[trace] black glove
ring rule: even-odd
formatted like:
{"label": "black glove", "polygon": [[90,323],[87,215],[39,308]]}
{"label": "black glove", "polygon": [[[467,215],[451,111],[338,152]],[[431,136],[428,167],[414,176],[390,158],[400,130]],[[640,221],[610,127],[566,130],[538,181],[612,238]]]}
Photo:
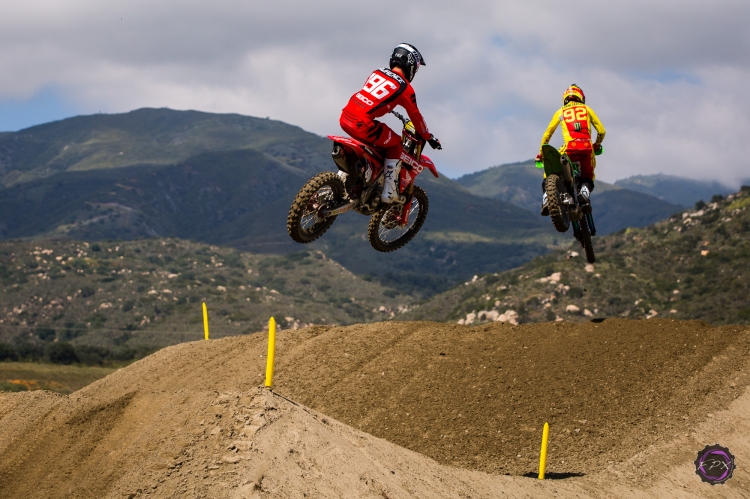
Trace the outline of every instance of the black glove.
{"label": "black glove", "polygon": [[440,142],[435,136],[431,134],[430,138],[428,141],[429,145],[434,149],[438,150],[442,150],[442,146]]}
{"label": "black glove", "polygon": [[602,145],[599,143],[594,143],[593,146],[594,153],[597,155],[601,154],[603,149]]}

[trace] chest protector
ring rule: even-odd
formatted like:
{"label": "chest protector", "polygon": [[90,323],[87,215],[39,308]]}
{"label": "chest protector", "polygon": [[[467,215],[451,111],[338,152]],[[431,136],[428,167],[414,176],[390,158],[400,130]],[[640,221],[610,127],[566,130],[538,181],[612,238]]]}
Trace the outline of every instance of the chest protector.
{"label": "chest protector", "polygon": [[592,149],[588,110],[586,106],[582,104],[574,104],[569,107],[565,106],[562,111],[560,119],[562,124],[565,128],[570,139],[566,144],[566,150],[575,151],[591,151]]}

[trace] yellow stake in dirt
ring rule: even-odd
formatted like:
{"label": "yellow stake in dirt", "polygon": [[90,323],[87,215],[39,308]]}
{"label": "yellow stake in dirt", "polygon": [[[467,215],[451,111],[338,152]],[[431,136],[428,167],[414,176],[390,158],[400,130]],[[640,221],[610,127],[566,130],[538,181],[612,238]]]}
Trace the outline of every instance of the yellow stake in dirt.
{"label": "yellow stake in dirt", "polygon": [[539,474],[537,478],[542,481],[545,477],[546,462],[547,456],[547,452],[549,432],[549,423],[545,422],[543,430],[542,442],[540,456]]}
{"label": "yellow stake in dirt", "polygon": [[271,390],[274,370],[275,344],[275,339],[276,325],[275,320],[272,316],[269,321],[268,353],[266,370],[265,387]]}
{"label": "yellow stake in dirt", "polygon": [[204,334],[205,340],[209,340],[209,330],[208,319],[207,308],[205,302],[203,302],[202,307],[203,314],[204,328]]}

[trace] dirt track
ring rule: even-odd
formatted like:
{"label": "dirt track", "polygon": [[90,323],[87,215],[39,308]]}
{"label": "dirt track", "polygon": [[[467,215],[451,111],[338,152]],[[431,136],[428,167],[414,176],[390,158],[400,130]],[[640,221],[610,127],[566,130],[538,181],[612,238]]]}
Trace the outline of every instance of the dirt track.
{"label": "dirt track", "polygon": [[[223,497],[476,497],[576,496],[601,496],[602,489],[621,496],[741,496],[750,476],[741,464],[750,451],[750,440],[744,431],[750,423],[750,329],[737,326],[714,328],[700,322],[608,320],[600,324],[487,325],[474,328],[438,323],[387,323],[339,328],[320,327],[281,333],[278,341],[276,391],[315,410],[306,409],[259,389],[265,362],[265,338],[258,336],[189,343],[167,348],[66,398],[43,392],[0,395],[0,497],[137,497],[154,496]],[[700,482],[690,469],[698,449],[719,439],[737,455],[740,466],[730,483],[712,488]],[[580,474],[585,476],[541,482],[517,476],[536,471],[542,422],[552,425],[548,471],[554,474]]]}

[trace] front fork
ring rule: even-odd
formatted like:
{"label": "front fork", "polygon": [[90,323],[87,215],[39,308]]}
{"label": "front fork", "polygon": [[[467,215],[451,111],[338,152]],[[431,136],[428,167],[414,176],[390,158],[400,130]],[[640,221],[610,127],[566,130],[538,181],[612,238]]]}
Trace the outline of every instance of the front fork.
{"label": "front fork", "polygon": [[412,181],[402,193],[407,196],[408,200],[404,203],[401,214],[399,217],[399,226],[404,227],[408,224],[410,209],[413,202],[413,193],[414,185]]}
{"label": "front fork", "polygon": [[[583,215],[585,218],[589,228],[589,232],[592,237],[596,235],[596,229],[595,227],[592,213],[588,212]],[[580,223],[579,221],[573,221],[572,224],[574,232],[574,236],[579,242],[581,238]]]}

